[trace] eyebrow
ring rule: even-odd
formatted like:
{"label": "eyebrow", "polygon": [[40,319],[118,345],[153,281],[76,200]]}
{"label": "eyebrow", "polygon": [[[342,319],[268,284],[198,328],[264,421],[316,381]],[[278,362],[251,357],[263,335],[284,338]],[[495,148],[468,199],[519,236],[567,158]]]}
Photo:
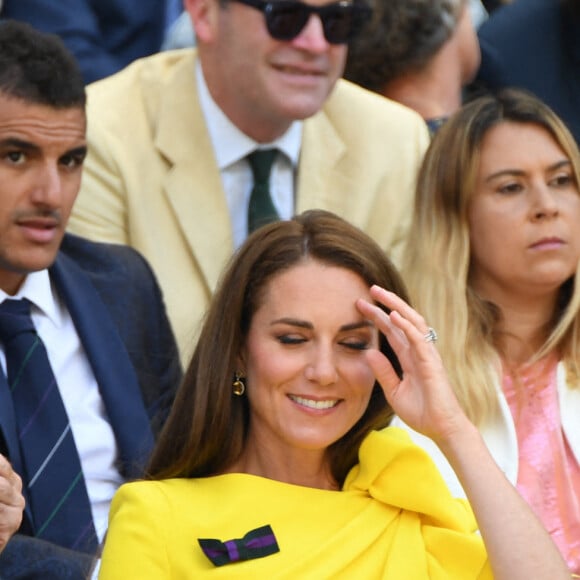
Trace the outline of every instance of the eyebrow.
{"label": "eyebrow", "polygon": [[[270,323],[270,327],[277,324],[285,324],[311,330],[315,329],[312,323],[303,320],[285,317],[285,318],[276,319]],[[360,321],[342,325],[338,331],[342,332],[361,329],[362,328],[374,328],[374,324],[369,320],[364,320]]]}
{"label": "eyebrow", "polygon": [[15,138],[7,138],[0,141],[0,147],[14,147],[19,149],[28,150],[39,150],[40,148],[36,145],[30,142]]}
{"label": "eyebrow", "polygon": [[[36,152],[42,150],[39,146],[33,143],[12,137],[0,140],[0,148],[14,148],[28,152],[32,151]],[[60,155],[61,159],[64,156],[79,156],[86,157],[88,150],[88,145],[80,145],[64,152]]]}
{"label": "eyebrow", "polygon": [[[523,176],[527,173],[525,171],[517,169],[504,169],[506,170],[501,170],[490,175],[485,178],[485,183],[492,181],[498,177],[507,176]],[[551,172],[559,169],[563,167],[571,167],[572,163],[569,159],[565,159],[555,163],[548,167],[547,170]]]}

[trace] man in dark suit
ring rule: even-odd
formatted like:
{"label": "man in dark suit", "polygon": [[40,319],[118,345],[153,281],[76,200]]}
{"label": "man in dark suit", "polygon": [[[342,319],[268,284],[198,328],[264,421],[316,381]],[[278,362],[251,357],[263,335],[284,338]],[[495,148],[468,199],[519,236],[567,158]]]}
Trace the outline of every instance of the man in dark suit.
{"label": "man in dark suit", "polygon": [[4,0],[2,18],[26,21],[39,30],[59,35],[67,47],[78,60],[86,83],[108,76],[123,68],[134,60],[154,53],[160,50],[164,37],[166,27],[182,10],[181,0]]}
{"label": "man in dark suit", "polygon": [[512,86],[528,90],[548,104],[566,123],[576,139],[580,144],[580,0],[518,0],[495,11],[480,28],[478,33],[482,52],[482,61],[476,84],[487,89],[496,90],[503,87]]}
{"label": "man in dark suit", "polygon": [[[68,494],[55,506],[50,522],[40,523],[34,494],[44,480],[37,473],[49,471],[52,451],[32,479],[17,399],[10,372],[8,339],[0,341],[0,452],[8,458],[21,477],[27,502],[21,527],[0,556],[0,578],[86,579],[106,530],[109,503],[117,487],[127,479],[141,476],[155,437],[167,415],[181,374],[176,347],[156,280],[143,258],[129,247],[93,243],[64,233],[80,184],[86,148],[85,92],[82,76],[74,60],[57,38],[36,31],[27,25],[8,21],[0,24],[0,309],[16,300],[27,304],[40,344],[44,344],[52,372],[58,386],[57,397],[73,437],[70,461],[81,465],[74,485],[85,495],[89,534],[81,543],[55,540],[63,532],[60,517],[70,501]],[[39,402],[39,417],[45,410]]]}

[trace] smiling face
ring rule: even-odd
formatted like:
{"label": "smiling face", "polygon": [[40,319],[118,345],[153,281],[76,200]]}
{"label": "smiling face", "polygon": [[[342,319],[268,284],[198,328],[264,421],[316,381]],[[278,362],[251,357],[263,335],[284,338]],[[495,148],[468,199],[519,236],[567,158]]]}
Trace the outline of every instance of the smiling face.
{"label": "smiling face", "polygon": [[[283,134],[293,121],[309,117],[319,111],[343,71],[347,52],[346,45],[332,45],[326,41],[319,16],[312,15],[302,31],[295,39],[288,41],[275,40],[268,33],[263,13],[256,9],[233,1],[220,6],[217,0],[186,0],[185,4],[194,23],[204,75],[213,98],[223,111],[240,130],[261,143],[270,141]],[[309,4],[322,5],[329,2],[314,0]]]}
{"label": "smiling face", "polygon": [[503,122],[491,128],[483,139],[475,192],[470,203],[468,215],[471,247],[471,283],[482,297],[500,304],[501,296],[550,295],[555,297],[562,283],[575,273],[580,255],[580,195],[569,158],[551,135],[539,125],[508,122]]}
{"label": "smiling face", "polygon": [[343,436],[360,419],[367,407],[375,380],[365,356],[365,349],[379,345],[377,331],[356,309],[355,302],[359,297],[370,299],[369,289],[361,278],[349,270],[308,259],[273,278],[267,286],[262,301],[252,320],[243,354],[250,411],[250,424],[245,454],[262,454],[283,457],[302,452],[320,451],[320,458],[329,446]]}
{"label": "smiling face", "polygon": [[47,106],[31,104],[0,94],[0,287],[11,295],[17,291],[27,273],[44,269],[52,264],[59,248],[72,207],[80,186],[82,162],[86,153],[85,132],[85,114],[83,108],[55,109]]}

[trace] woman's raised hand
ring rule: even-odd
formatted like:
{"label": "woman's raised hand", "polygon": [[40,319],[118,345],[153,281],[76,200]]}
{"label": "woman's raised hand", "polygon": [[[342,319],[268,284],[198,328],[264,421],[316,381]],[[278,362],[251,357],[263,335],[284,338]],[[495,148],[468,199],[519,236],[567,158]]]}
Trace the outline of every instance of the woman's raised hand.
{"label": "woman's raised hand", "polygon": [[377,286],[372,286],[371,296],[390,310],[390,315],[377,306],[362,299],[357,302],[358,309],[375,324],[379,331],[384,334],[398,358],[403,371],[403,379],[399,379],[387,357],[377,350],[369,350],[367,355],[369,363],[387,398],[397,415],[411,427],[438,442],[452,436],[469,423],[456,398],[435,345],[433,331],[428,326],[421,315],[398,296]]}

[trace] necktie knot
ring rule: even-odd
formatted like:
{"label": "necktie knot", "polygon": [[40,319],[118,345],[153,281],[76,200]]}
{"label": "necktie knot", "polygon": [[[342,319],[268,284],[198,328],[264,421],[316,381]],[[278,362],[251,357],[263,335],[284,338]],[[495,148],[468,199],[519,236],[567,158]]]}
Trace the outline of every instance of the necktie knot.
{"label": "necktie knot", "polygon": [[10,341],[20,334],[27,332],[36,332],[35,328],[30,315],[30,302],[27,300],[20,300],[6,299],[0,306],[0,340],[5,343]]}
{"label": "necktie knot", "polygon": [[247,157],[253,174],[255,184],[266,185],[268,184],[272,166],[278,151],[275,149],[265,149],[263,150],[257,150],[253,152]]}

